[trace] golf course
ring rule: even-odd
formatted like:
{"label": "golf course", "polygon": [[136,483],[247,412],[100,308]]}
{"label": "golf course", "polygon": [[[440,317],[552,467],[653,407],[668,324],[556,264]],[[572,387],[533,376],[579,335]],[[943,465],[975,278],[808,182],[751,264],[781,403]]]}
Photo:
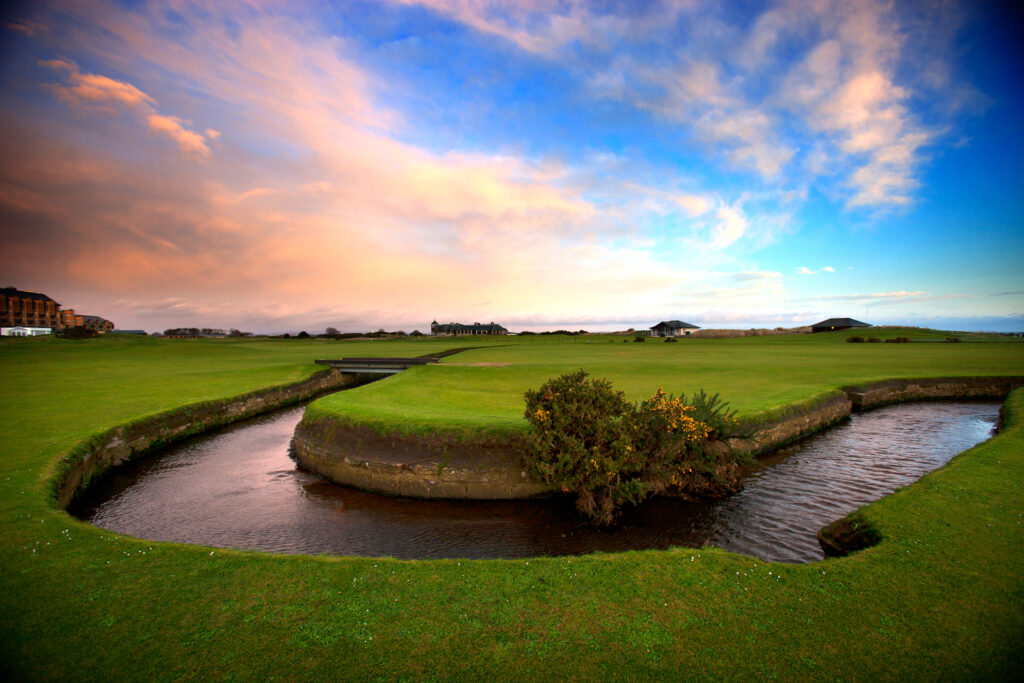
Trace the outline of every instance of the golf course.
{"label": "golf course", "polygon": [[770,563],[708,547],[510,560],[424,560],[282,555],[158,542],[119,535],[74,519],[57,502],[55,483],[81,445],[119,426],[307,380],[327,371],[313,360],[348,357],[418,357],[465,349],[376,382],[325,395],[307,406],[307,416],[369,427],[382,435],[442,435],[467,441],[513,438],[526,432],[523,393],[560,374],[581,369],[609,381],[631,401],[644,400],[660,388],[672,393],[717,392],[750,428],[837,395],[842,389],[885,380],[1024,376],[1024,344],[1006,336],[913,329],[870,329],[880,339],[907,337],[911,343],[845,343],[856,332],[634,342],[633,335],[531,336],[355,340],[305,339],[167,339],[109,334],[96,339],[6,338],[0,341],[0,435],[2,670],[7,680],[757,680],[1008,680],[1024,673],[1024,388],[1008,395],[1000,433],[911,485],[864,508],[857,515],[882,537],[876,545],[844,557],[801,565]]}

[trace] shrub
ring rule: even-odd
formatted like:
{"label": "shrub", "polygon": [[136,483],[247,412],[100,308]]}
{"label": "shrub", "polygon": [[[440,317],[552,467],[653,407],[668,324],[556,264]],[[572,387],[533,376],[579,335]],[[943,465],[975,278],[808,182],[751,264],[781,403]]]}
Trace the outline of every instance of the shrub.
{"label": "shrub", "polygon": [[689,402],[693,407],[693,416],[708,426],[710,430],[709,438],[720,438],[732,435],[737,424],[736,411],[727,409],[728,403],[722,400],[719,394],[709,395],[702,389],[694,394]]}
{"label": "shrub", "polygon": [[882,340],[876,337],[869,337],[865,340],[870,343],[880,343],[881,341]]}
{"label": "shrub", "polygon": [[667,337],[663,340],[666,342],[673,343],[673,342],[677,342],[677,339],[674,337]]}
{"label": "shrub", "polygon": [[961,339],[957,337],[946,337],[944,341],[948,343],[957,343],[961,342]]}
{"label": "shrub", "polygon": [[635,475],[642,467],[642,461],[633,450],[629,430],[632,426],[626,418],[631,407],[620,392],[613,390],[609,381],[600,379],[588,380],[588,374],[581,370],[548,381],[536,391],[526,391],[526,418],[535,429],[524,441],[527,468],[534,476],[567,492],[577,493],[577,509],[600,523],[610,523],[615,507],[627,501],[637,502],[643,498],[643,487]]}
{"label": "shrub", "polygon": [[887,343],[909,343],[910,339],[906,337],[894,337],[883,340]]}
{"label": "shrub", "polygon": [[638,335],[634,337],[633,341],[636,342],[645,342],[646,338]]}
{"label": "shrub", "polygon": [[844,340],[848,343],[863,343],[867,340],[861,336],[852,336],[848,337]]}
{"label": "shrub", "polygon": [[548,380],[539,390],[526,392],[526,417],[533,429],[524,440],[524,459],[531,474],[547,484],[577,495],[576,508],[597,524],[610,524],[622,503],[638,503],[652,493],[668,493],[688,497],[735,489],[738,471],[735,461],[722,462],[704,446],[710,436],[725,434],[736,419],[717,395],[709,396],[702,389],[689,404],[683,395],[677,398],[659,389],[650,399],[632,405],[604,379],[590,379],[583,370]]}
{"label": "shrub", "polygon": [[89,339],[98,337],[98,331],[81,326],[71,326],[73,327],[68,327],[57,333],[60,338],[74,340]]}

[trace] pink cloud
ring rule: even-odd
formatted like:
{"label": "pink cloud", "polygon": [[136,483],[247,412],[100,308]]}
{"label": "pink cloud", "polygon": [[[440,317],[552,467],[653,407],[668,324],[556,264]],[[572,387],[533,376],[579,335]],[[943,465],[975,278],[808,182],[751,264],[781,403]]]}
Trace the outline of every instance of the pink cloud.
{"label": "pink cloud", "polygon": [[[82,73],[75,62],[64,59],[39,61],[40,66],[66,73],[66,84],[46,84],[48,88],[63,102],[71,105],[94,104],[114,104],[136,111],[141,115],[150,129],[170,139],[185,153],[208,159],[211,153],[203,134],[186,128],[184,121],[177,117],[157,113],[155,100],[132,84],[97,74]],[[208,129],[205,136],[212,140],[219,136],[219,132]]]}
{"label": "pink cloud", "polygon": [[203,157],[210,157],[210,152],[203,135],[184,127],[182,120],[176,117],[151,114],[147,117],[147,122],[151,130],[164,135],[173,140],[183,152],[194,154]]}

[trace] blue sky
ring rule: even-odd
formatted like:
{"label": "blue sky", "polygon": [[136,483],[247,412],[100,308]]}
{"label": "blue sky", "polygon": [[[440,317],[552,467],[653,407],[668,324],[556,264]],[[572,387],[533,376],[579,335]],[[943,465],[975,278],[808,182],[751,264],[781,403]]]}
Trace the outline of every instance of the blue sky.
{"label": "blue sky", "polygon": [[1007,331],[1024,329],[1024,232],[1021,228],[1023,56],[1013,34],[1021,16],[1012,4],[937,2],[750,2],[561,3],[416,0],[328,3],[252,2],[29,3],[3,10],[0,219],[6,245],[0,264],[11,286],[47,292],[65,306],[111,318],[121,327],[217,326],[257,330],[426,328],[431,320],[499,321],[514,329],[646,327],[667,318],[707,327],[790,327],[847,315],[872,323]]}

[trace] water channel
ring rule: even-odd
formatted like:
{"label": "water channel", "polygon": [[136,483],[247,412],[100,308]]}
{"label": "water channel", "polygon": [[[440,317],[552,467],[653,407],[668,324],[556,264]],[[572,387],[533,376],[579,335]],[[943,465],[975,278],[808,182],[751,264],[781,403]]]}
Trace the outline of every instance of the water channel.
{"label": "water channel", "polygon": [[908,403],[853,415],[848,421],[760,459],[749,468],[743,491],[727,499],[698,503],[659,498],[625,511],[618,526],[602,531],[583,523],[568,498],[502,502],[423,501],[382,496],[338,486],[300,469],[289,454],[289,443],[304,407],[295,407],[208,434],[114,469],[75,502],[69,512],[100,527],[140,538],[283,553],[388,556],[399,558],[512,558],[710,545],[772,561],[807,562],[824,557],[815,537],[820,527],[915,480],[992,435],[999,411],[999,403]]}

